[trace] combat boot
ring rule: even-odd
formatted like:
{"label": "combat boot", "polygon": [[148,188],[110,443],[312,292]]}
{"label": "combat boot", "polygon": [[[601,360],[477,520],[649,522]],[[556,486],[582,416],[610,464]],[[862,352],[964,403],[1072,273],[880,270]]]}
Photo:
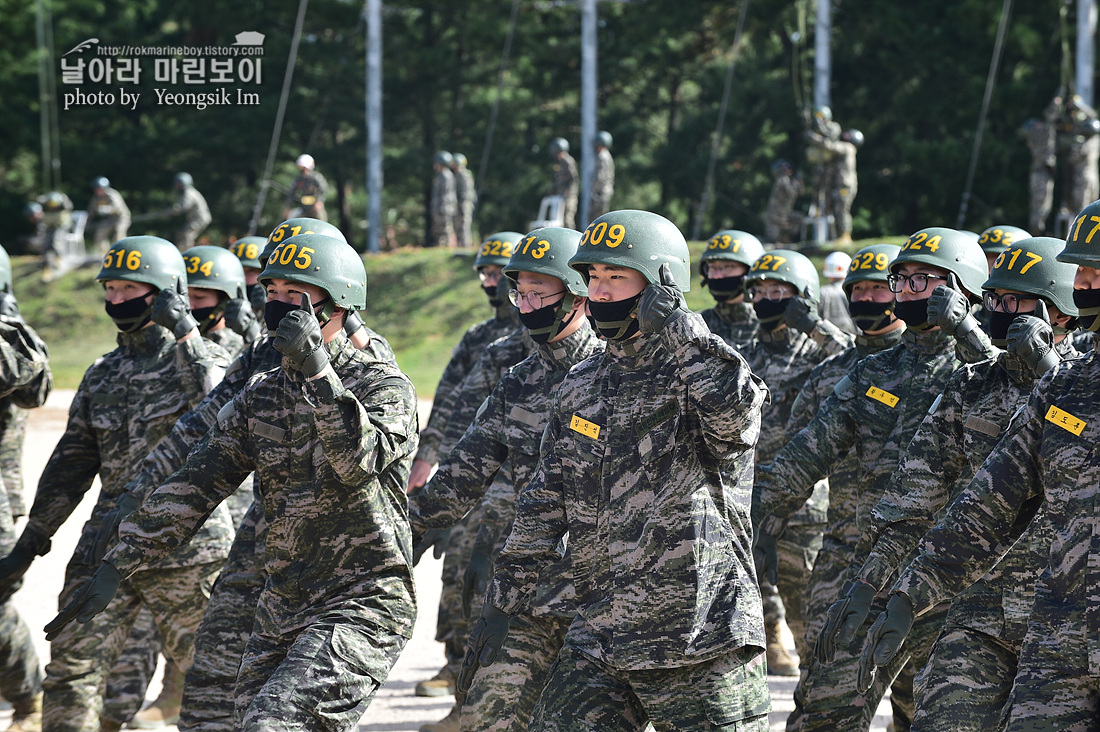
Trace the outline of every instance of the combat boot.
{"label": "combat boot", "polygon": [[42,693],[40,692],[29,701],[12,704],[12,722],[7,732],[41,732],[42,726]]}
{"label": "combat boot", "polygon": [[168,661],[165,668],[163,679],[163,686],[160,694],[153,704],[137,713],[128,724],[129,728],[142,729],[159,729],[170,725],[174,725],[179,721],[184,681],[184,674],[174,662]]}
{"label": "combat boot", "polygon": [[456,704],[447,716],[438,722],[425,724],[420,727],[420,732],[459,732],[460,726],[460,705]]}
{"label": "combat boot", "polygon": [[794,677],[799,675],[798,665],[789,653],[781,640],[780,627],[778,622],[765,622],[767,671],[770,675]]}
{"label": "combat boot", "polygon": [[455,694],[455,675],[449,666],[444,666],[432,679],[420,682],[415,686],[415,695],[419,697],[437,697],[451,695]]}

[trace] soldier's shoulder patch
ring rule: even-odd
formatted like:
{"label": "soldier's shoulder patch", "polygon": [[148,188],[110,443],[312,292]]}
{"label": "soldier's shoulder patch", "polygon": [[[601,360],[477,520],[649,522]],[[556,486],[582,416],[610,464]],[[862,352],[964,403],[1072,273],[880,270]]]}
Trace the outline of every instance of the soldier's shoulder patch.
{"label": "soldier's shoulder patch", "polygon": [[226,421],[232,417],[236,409],[235,403],[232,399],[224,405],[219,411],[217,415],[217,421],[219,425],[223,425]]}
{"label": "soldier's shoulder patch", "polygon": [[856,385],[852,380],[849,375],[845,375],[834,387],[833,393],[839,400],[849,400],[856,396],[858,392]]}
{"label": "soldier's shoulder patch", "polygon": [[243,356],[239,356],[238,358],[234,359],[227,368],[225,373],[224,378],[228,379],[244,369]]}
{"label": "soldier's shoulder patch", "polygon": [[678,413],[678,404],[674,399],[667,402],[653,412],[641,418],[635,425],[635,430],[638,437],[644,436],[655,427],[673,417]]}

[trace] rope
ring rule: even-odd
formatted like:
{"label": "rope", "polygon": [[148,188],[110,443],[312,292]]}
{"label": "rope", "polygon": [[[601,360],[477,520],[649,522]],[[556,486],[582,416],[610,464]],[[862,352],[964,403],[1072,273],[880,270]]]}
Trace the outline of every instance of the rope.
{"label": "rope", "polygon": [[248,235],[254,235],[257,229],[261,213],[267,197],[267,191],[271,183],[270,179],[281,133],[285,111],[297,56],[297,52],[305,15],[309,0],[300,0],[299,7],[294,30],[279,104],[260,190],[249,224]]}
{"label": "rope", "polygon": [[520,0],[513,0],[509,24],[501,60],[496,92],[489,120],[486,138],[478,168],[476,204],[481,201],[484,182],[502,95],[518,13],[520,5]]}
{"label": "rope", "polygon": [[1013,0],[1004,0],[1002,11],[979,117],[975,142],[973,148],[966,182],[960,205],[955,228],[961,229],[964,224],[971,194],[975,172],[982,141],[989,106],[996,81],[996,76],[1003,50],[1003,42],[1012,7]]}
{"label": "rope", "polygon": [[698,240],[701,235],[701,228],[713,193],[715,169],[731,90],[734,72],[739,53],[749,1],[744,0],[740,9],[730,65],[726,76],[716,129],[712,139],[711,152],[705,180],[704,191],[700,201],[693,229],[693,239]]}

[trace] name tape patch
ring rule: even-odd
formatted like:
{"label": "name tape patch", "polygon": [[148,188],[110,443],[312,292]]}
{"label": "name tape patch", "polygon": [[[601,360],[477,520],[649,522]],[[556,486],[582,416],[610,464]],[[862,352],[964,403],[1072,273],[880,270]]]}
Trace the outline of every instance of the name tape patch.
{"label": "name tape patch", "polygon": [[1084,421],[1067,412],[1052,405],[1048,410],[1045,416],[1046,420],[1078,436],[1080,436],[1087,425]]}
{"label": "name tape patch", "polygon": [[590,422],[576,415],[573,415],[569,425],[572,430],[593,439],[598,439],[601,429],[600,425]]}
{"label": "name tape patch", "polygon": [[640,419],[635,426],[637,436],[641,437],[645,435],[655,427],[676,415],[678,411],[678,404],[674,401],[670,401],[663,405],[654,412],[647,416]]}
{"label": "name tape patch", "polygon": [[892,409],[900,402],[900,398],[878,387],[870,386],[865,395],[870,398],[886,405]]}

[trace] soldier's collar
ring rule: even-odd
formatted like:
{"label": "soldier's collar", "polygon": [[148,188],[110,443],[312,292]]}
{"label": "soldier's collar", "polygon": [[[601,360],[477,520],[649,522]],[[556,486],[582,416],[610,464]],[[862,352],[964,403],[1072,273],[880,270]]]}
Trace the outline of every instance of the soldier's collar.
{"label": "soldier's collar", "polygon": [[906,328],[900,341],[910,350],[921,353],[933,353],[953,348],[954,344],[954,338],[942,330],[922,331]]}
{"label": "soldier's collar", "polygon": [[743,301],[738,303],[728,302],[716,302],[714,309],[721,320],[728,323],[748,323],[755,321],[755,312],[750,303]]}
{"label": "soldier's collar", "polygon": [[761,342],[776,345],[787,345],[793,343],[802,333],[789,326],[778,330],[770,331],[766,330],[761,327],[757,327],[757,336]]}
{"label": "soldier's collar", "polygon": [[166,329],[156,324],[131,333],[118,333],[116,341],[120,347],[138,353],[154,353],[164,348],[166,344],[175,343],[175,337]]}
{"label": "soldier's collar", "polygon": [[549,369],[567,369],[578,363],[599,348],[599,341],[586,320],[577,331],[558,342],[542,344],[538,348],[539,358]]}
{"label": "soldier's collar", "polygon": [[855,344],[857,348],[871,352],[875,352],[892,347],[900,343],[905,329],[901,328],[882,334],[873,336],[861,333],[855,337]]}
{"label": "soldier's collar", "polygon": [[660,333],[649,334],[643,333],[637,337],[626,341],[607,341],[607,353],[614,361],[615,367],[624,370],[636,370],[648,364],[652,359],[652,353],[660,344]]}

